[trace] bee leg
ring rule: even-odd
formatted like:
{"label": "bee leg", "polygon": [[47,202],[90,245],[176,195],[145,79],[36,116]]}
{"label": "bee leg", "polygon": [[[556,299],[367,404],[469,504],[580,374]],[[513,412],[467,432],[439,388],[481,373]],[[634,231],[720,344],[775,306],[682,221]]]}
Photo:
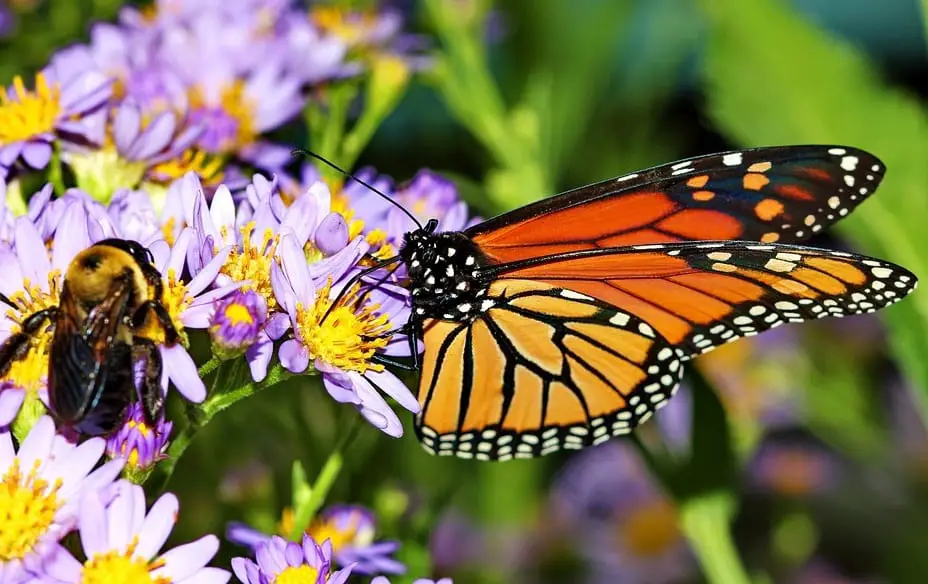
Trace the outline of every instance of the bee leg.
{"label": "bee leg", "polygon": [[166,343],[172,345],[177,342],[179,335],[168,312],[161,303],[153,300],[149,300],[142,303],[135,312],[132,318],[133,327],[137,328],[143,326],[148,317],[149,311],[153,312],[159,323],[164,330]]}
{"label": "bee leg", "polygon": [[48,321],[54,322],[57,315],[57,308],[50,308],[33,313],[23,321],[21,331],[12,335],[0,345],[0,377],[6,374],[14,361],[24,358],[28,352],[32,338],[42,327]]}
{"label": "bee leg", "polygon": [[145,367],[140,390],[142,409],[146,424],[153,428],[162,417],[164,408],[164,394],[162,388],[161,381],[163,366],[162,356],[156,344],[149,339],[141,337],[134,337],[134,344],[137,355],[145,358]]}

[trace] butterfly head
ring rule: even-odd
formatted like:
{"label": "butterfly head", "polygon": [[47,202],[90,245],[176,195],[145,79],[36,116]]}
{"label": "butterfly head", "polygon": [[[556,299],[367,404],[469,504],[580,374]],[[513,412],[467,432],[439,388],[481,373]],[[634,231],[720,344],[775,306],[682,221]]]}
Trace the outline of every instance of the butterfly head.
{"label": "butterfly head", "polygon": [[416,316],[462,321],[469,320],[478,314],[482,298],[486,293],[486,283],[480,280],[480,268],[488,262],[476,246],[465,234],[458,232],[434,233],[438,221],[430,220],[423,228],[407,233],[399,253],[408,271]]}

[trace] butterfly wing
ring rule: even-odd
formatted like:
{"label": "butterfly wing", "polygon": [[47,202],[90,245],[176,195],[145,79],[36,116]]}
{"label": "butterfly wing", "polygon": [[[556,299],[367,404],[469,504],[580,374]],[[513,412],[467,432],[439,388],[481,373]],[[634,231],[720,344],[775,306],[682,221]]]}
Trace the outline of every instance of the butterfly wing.
{"label": "butterfly wing", "polygon": [[881,161],[867,152],[848,147],[826,146],[786,146],[761,148],[703,156],[669,164],[584,187],[525,206],[472,227],[466,232],[492,262],[504,263],[574,251],[654,243],[699,240],[746,240],[787,243],[801,241],[845,216],[876,189],[885,171]]}
{"label": "butterfly wing", "polygon": [[750,336],[782,324],[826,317],[874,312],[901,299],[916,287],[916,277],[906,269],[884,261],[849,253],[798,246],[737,241],[721,242],[656,244],[571,253],[488,268],[485,277],[537,281],[572,291],[626,311],[648,323],[688,358],[745,335]]}
{"label": "butterfly wing", "polygon": [[493,305],[469,323],[432,320],[425,322],[425,350],[418,398],[422,407],[416,426],[422,444],[434,453],[486,460],[535,457],[564,448],[580,448],[628,432],[665,403],[676,389],[683,371],[676,353],[654,329],[633,315],[571,291],[536,282],[507,280],[492,284],[484,301]]}

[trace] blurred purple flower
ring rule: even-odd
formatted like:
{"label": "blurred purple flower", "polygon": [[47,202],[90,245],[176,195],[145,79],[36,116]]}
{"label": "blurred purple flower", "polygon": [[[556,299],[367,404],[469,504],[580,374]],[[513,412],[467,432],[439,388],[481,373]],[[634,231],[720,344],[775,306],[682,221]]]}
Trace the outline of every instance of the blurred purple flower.
{"label": "blurred purple flower", "polygon": [[0,176],[6,177],[15,163],[20,160],[29,168],[39,170],[44,169],[52,157],[52,143],[57,134],[69,135],[79,133],[81,118],[104,105],[111,95],[113,82],[88,61],[63,50],[52,57],[50,64],[36,76],[34,90],[28,90],[20,76],[15,77],[11,89],[0,89]]}
{"label": "blurred purple flower", "polygon": [[[395,322],[386,305],[372,304],[355,285],[339,297],[339,282],[343,287],[345,277],[368,249],[359,238],[338,254],[309,266],[296,236],[284,233],[279,242],[280,263],[273,266],[274,291],[278,301],[290,317],[294,336],[284,341],[279,350],[280,363],[291,372],[303,373],[312,361],[330,395],[337,401],[354,405],[370,423],[391,436],[402,436],[402,423],[379,392],[383,392],[392,397],[403,407],[414,413],[419,412],[419,403],[404,383],[371,359],[386,348],[394,328],[403,324]],[[396,308],[406,304],[395,302]]]}
{"label": "blurred purple flower", "polygon": [[[412,584],[453,584],[453,580],[450,578],[442,578],[438,580],[434,580],[426,578],[420,578],[413,581]],[[391,584],[390,580],[384,576],[377,576],[371,582],[371,584]]]}
{"label": "blurred purple flower", "polygon": [[50,416],[42,416],[15,450],[10,432],[0,432],[0,507],[3,511],[3,540],[6,544],[0,562],[0,581],[14,583],[28,580],[28,573],[37,573],[50,557],[68,553],[57,543],[74,528],[83,509],[82,501],[86,495],[110,485],[119,473],[123,461],[111,461],[92,472],[104,452],[104,441],[100,438],[91,438],[76,446],[55,433],[55,424]]}
{"label": "blurred purple flower", "polygon": [[82,502],[80,514],[80,533],[82,548],[88,559],[82,563],[61,546],[42,568],[44,581],[77,584],[82,582],[135,581],[144,578],[181,584],[224,584],[232,575],[227,571],[206,566],[218,550],[219,541],[214,535],[206,535],[195,541],[178,546],[166,552],[159,553],[177,522],[179,506],[177,498],[169,493],[161,496],[146,513],[146,500],[143,488],[121,480],[117,485],[117,493],[108,507],[97,493],[89,493]]}
{"label": "blurred purple flower", "polygon": [[112,459],[122,459],[126,461],[125,471],[133,473],[137,476],[146,476],[156,463],[166,458],[165,454],[173,424],[162,419],[156,421],[155,427],[150,427],[145,421],[142,410],[142,406],[138,403],[133,403],[129,408],[126,421],[119,430],[109,435],[106,439],[106,448],[107,456]]}
{"label": "blurred purple flower", "polygon": [[239,557],[232,559],[232,568],[237,578],[244,584],[266,584],[270,582],[286,580],[304,582],[308,584],[345,584],[353,568],[349,567],[336,571],[332,570],[332,544],[327,540],[320,545],[308,535],[304,535],[302,545],[287,541],[277,536],[272,537],[270,541],[259,545],[256,554],[256,561],[247,558]]}
{"label": "blurred purple flower", "polygon": [[695,562],[679,529],[677,510],[652,480],[634,450],[626,442],[612,441],[585,450],[571,457],[553,484],[551,496],[552,513],[563,522],[561,528],[565,538],[573,543],[577,552],[587,559],[595,581],[622,583],[646,581],[653,583],[681,581],[696,572]]}
{"label": "blurred purple flower", "polygon": [[789,498],[800,498],[821,495],[835,488],[841,479],[842,471],[841,461],[823,445],[818,444],[811,438],[806,439],[780,438],[773,436],[767,438],[760,446],[747,466],[748,480],[750,486],[759,491]]}
{"label": "blurred purple flower", "polygon": [[[346,567],[352,566],[353,573],[369,575],[382,574],[400,574],[405,572],[405,566],[391,557],[399,547],[399,543],[394,541],[375,541],[376,521],[372,512],[362,506],[354,505],[332,505],[322,511],[304,533],[316,541],[331,541],[333,561],[339,566]],[[272,537],[241,523],[232,522],[227,529],[227,539],[232,542],[256,550],[262,545],[271,541]],[[286,510],[280,528],[280,533],[287,534],[293,530],[293,513]]]}
{"label": "blurred purple flower", "polygon": [[112,110],[105,110],[85,117],[83,121],[82,142],[70,147],[64,158],[73,171],[78,185],[100,202],[107,202],[117,190],[125,188],[137,188],[155,166],[183,157],[205,129],[201,126],[188,124],[171,110],[151,115],[145,114],[136,101],[130,98],[124,100]]}

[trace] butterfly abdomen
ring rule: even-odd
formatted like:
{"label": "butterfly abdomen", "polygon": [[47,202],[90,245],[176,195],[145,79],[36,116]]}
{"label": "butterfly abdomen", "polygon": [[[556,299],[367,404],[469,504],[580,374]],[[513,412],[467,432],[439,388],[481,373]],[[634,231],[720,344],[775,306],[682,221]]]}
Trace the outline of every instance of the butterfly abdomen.
{"label": "butterfly abdomen", "polygon": [[466,322],[474,318],[485,310],[487,283],[480,278],[480,270],[487,262],[483,255],[469,238],[460,232],[428,233],[422,229],[407,234],[400,253],[408,270],[411,292],[417,317]]}

